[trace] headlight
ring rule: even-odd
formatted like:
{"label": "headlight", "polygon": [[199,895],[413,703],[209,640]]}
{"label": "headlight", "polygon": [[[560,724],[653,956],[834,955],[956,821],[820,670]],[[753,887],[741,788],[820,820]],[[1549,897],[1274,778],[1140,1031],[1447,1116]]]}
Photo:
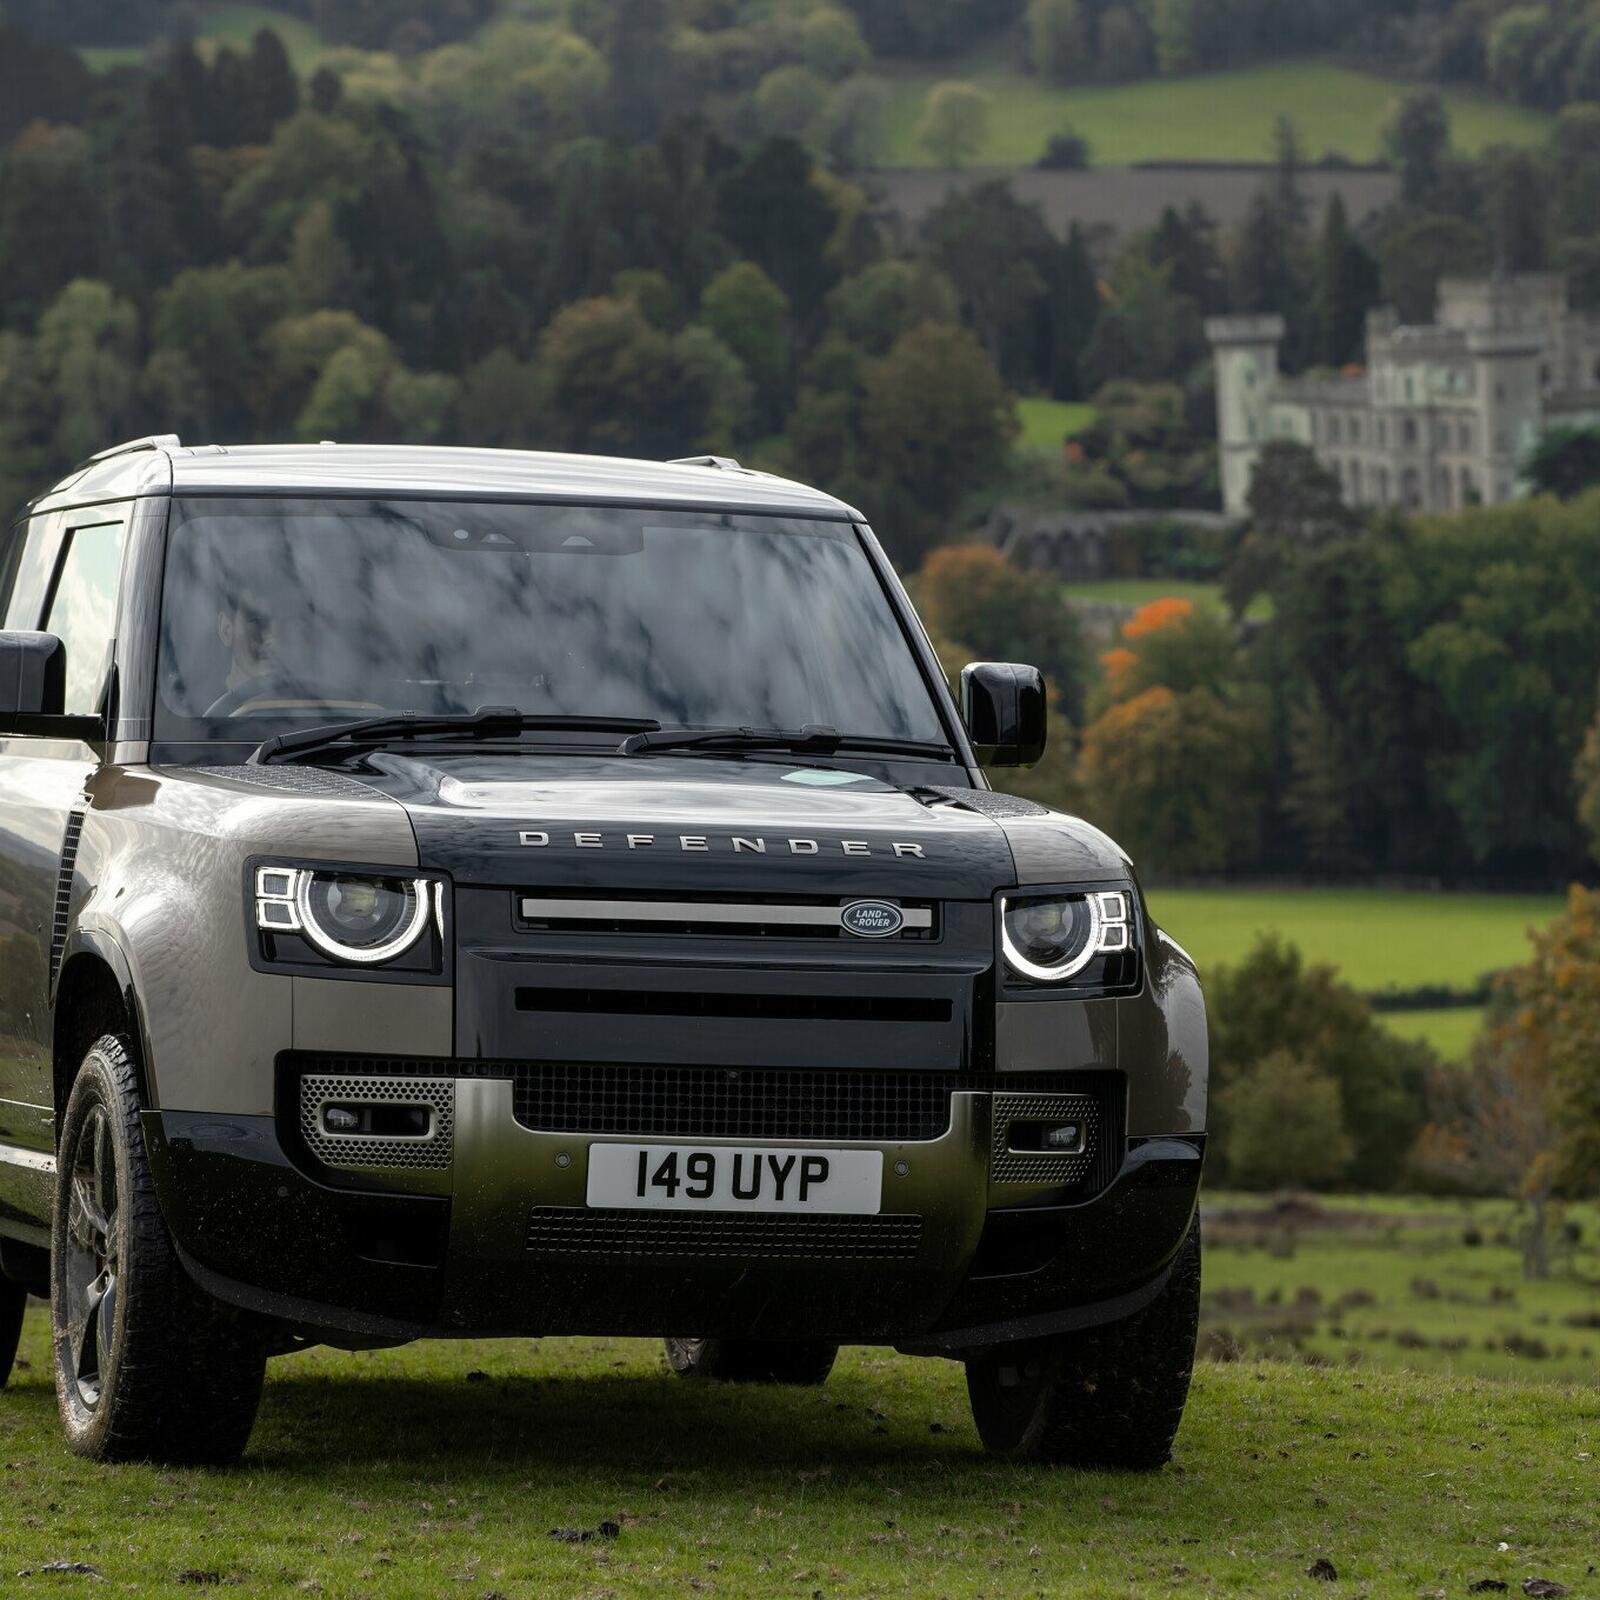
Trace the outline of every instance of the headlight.
{"label": "headlight", "polygon": [[372,966],[390,962],[410,951],[426,933],[430,920],[441,917],[441,885],[427,879],[303,868],[261,867],[256,873],[256,926],[263,932],[299,934],[320,953],[338,962]]}
{"label": "headlight", "polygon": [[1083,972],[1096,957],[1125,953],[1131,949],[1129,896],[1122,891],[1093,891],[1079,894],[1005,897],[1002,901],[1002,940],[1006,963],[1015,974],[1038,983],[1062,983]]}

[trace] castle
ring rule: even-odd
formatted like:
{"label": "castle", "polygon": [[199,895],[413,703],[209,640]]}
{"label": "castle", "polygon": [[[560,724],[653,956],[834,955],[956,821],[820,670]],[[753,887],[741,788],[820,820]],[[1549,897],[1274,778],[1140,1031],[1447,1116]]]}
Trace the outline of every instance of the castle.
{"label": "castle", "polygon": [[1365,367],[1287,378],[1278,366],[1285,321],[1269,314],[1208,319],[1206,331],[1215,353],[1218,432],[1223,496],[1226,512],[1243,514],[1259,450],[1269,439],[1298,439],[1340,477],[1346,504],[1444,511],[1513,499],[1521,490],[1521,464],[1547,425],[1600,421],[1600,318],[1570,310],[1566,278],[1556,274],[1502,274],[1489,279],[1445,279],[1439,284],[1437,321],[1427,326],[1403,326],[1391,308],[1367,316]]}

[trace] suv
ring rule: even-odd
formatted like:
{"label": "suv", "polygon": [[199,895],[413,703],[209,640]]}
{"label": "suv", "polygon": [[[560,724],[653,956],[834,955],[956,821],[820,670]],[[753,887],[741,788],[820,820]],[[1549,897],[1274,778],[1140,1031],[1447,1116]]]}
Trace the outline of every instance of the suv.
{"label": "suv", "polygon": [[1033,668],[985,662],[963,670],[959,714],[927,636],[862,516],[828,495],[712,457],[669,464],[498,451],[356,447],[188,447],[162,436],[101,455],[27,507],[0,554],[0,1384],[10,1369],[27,1291],[50,1299],[59,1408],[71,1448],[94,1459],[231,1460],[246,1447],[268,1357],[319,1342],[352,1348],[463,1336],[665,1335],[670,1366],[686,1377],[821,1383],[842,1341],[964,1361],[978,1433],[1001,1456],[1151,1468],[1167,1459],[1186,1397],[1196,1334],[1208,1044],[1194,964],[1151,920],[1129,860],[1084,821],[990,790],[981,768],[1033,763],[1045,745],[1046,688]]}

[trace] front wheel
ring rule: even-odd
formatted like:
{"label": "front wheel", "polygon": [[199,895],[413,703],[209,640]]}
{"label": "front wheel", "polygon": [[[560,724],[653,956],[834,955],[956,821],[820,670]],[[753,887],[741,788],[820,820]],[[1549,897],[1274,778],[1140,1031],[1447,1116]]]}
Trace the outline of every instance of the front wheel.
{"label": "front wheel", "polygon": [[26,1303],[28,1296],[26,1290],[0,1273],[0,1391],[5,1388],[12,1372],[20,1337]]}
{"label": "front wheel", "polygon": [[1008,1459],[1148,1471],[1168,1461],[1189,1391],[1198,1330],[1201,1248],[1198,1218],[1192,1225],[1161,1295],[1133,1316],[1117,1323],[999,1348],[967,1362],[969,1397],[980,1438],[989,1452]]}
{"label": "front wheel", "polygon": [[665,1341],[667,1359],[674,1372],[685,1378],[716,1379],[732,1382],[760,1382],[807,1386],[820,1385],[828,1378],[838,1354],[838,1345],[814,1341],[775,1343],[736,1339],[699,1339],[668,1336]]}
{"label": "front wheel", "polygon": [[207,1296],[193,1283],[177,1258],[157,1200],[142,1134],[133,1064],[125,1041],[107,1036],[90,1049],[71,1092],[61,1129],[51,1262],[54,1365],[59,1408],[70,1449],[99,1461],[153,1460],[174,1463],[221,1464],[238,1458],[248,1440],[260,1399],[265,1364],[264,1343],[246,1319]]}

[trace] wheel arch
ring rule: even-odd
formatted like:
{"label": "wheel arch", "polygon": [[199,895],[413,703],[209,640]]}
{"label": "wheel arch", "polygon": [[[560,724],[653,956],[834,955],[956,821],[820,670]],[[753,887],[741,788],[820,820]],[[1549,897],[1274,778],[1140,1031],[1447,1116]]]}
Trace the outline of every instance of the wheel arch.
{"label": "wheel arch", "polygon": [[116,943],[101,932],[78,928],[69,940],[53,998],[52,1043],[53,1104],[58,1137],[66,1102],[85,1054],[99,1038],[110,1032],[127,1038],[134,1066],[141,1108],[148,1109],[153,1103],[148,1065],[148,1046],[143,1013],[126,955]]}

